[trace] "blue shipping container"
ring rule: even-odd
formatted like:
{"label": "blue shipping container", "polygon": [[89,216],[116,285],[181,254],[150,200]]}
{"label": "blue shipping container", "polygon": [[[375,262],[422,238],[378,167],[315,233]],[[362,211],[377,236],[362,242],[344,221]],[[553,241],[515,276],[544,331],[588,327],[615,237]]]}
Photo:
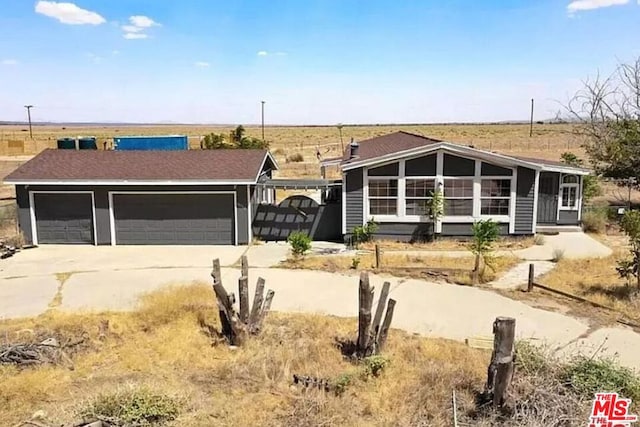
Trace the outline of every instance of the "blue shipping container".
{"label": "blue shipping container", "polygon": [[114,150],[188,150],[188,137],[180,135],[174,135],[170,136],[132,136],[114,137]]}

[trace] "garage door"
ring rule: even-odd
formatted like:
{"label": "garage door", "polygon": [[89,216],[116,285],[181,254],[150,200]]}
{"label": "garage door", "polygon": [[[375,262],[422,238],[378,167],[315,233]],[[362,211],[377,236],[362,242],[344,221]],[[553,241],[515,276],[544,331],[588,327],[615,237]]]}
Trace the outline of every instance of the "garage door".
{"label": "garage door", "polygon": [[43,193],[33,193],[35,218],[38,244],[81,243],[93,243],[93,220],[92,195],[87,193],[75,194]]}
{"label": "garage door", "polygon": [[154,244],[161,245],[234,244],[234,194],[112,194],[116,244]]}

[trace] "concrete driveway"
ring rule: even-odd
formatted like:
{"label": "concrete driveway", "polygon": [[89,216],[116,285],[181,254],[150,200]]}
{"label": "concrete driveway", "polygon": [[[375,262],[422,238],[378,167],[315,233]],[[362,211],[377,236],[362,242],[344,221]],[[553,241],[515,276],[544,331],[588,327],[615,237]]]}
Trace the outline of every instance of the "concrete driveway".
{"label": "concrete driveway", "polygon": [[[75,311],[125,310],[135,308],[140,295],[169,284],[183,284],[195,281],[210,284],[211,258],[221,258],[223,284],[235,288],[240,273],[234,265],[247,247],[134,247],[48,246],[28,250],[0,262],[0,317],[8,318],[37,315],[51,309]],[[530,338],[549,345],[565,355],[579,351],[588,355],[601,346],[600,354],[615,355],[625,365],[640,369],[640,335],[627,328],[615,327],[591,331],[587,322],[563,314],[542,310],[483,289],[372,275],[371,280],[378,291],[387,279],[392,283],[391,297],[398,301],[392,326],[427,336],[461,340],[473,336],[490,336],[492,323],[496,316],[511,316],[517,318],[517,335],[521,338]],[[276,292],[272,308],[279,311],[318,313],[352,317],[357,315],[358,274],[337,274],[314,271],[253,267],[250,271],[250,286],[254,286],[258,277],[266,278],[267,287]],[[249,251],[249,262],[256,254]]]}

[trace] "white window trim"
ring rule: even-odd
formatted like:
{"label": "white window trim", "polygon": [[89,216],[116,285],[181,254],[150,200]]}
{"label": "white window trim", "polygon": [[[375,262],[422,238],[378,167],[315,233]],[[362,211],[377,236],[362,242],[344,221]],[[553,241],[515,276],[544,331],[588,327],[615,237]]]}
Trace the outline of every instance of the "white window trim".
{"label": "white window trim", "polygon": [[54,191],[38,190],[28,191],[30,213],[31,235],[33,245],[38,246],[37,224],[36,215],[35,199],[34,194],[91,194],[92,212],[93,242],[93,246],[97,246],[96,210],[95,209],[95,196],[93,191]]}
{"label": "white window trim", "polygon": [[[363,218],[365,218],[363,225],[366,224],[368,217],[370,219],[374,217],[378,220],[378,218],[384,217],[389,218],[399,218],[401,215],[381,215],[371,214],[370,210],[369,195],[369,185],[368,185],[370,181],[385,181],[394,180],[398,181],[397,189],[396,204],[396,209],[397,213],[402,212],[400,209],[401,204],[400,199],[400,182],[401,180],[399,176],[367,176],[367,181],[366,189],[367,195],[366,200],[363,204],[365,216],[364,214]],[[386,197],[381,197],[375,196],[374,199],[392,199],[395,198],[390,196]],[[404,180],[402,180],[403,184],[404,186]]]}
{"label": "white window trim", "polygon": [[[502,216],[510,217],[511,212],[512,200],[513,195],[514,197],[513,185],[513,181],[512,177],[507,176],[499,177],[489,177],[482,176],[480,179],[480,204],[479,209],[480,211],[479,216],[483,216],[481,212],[482,208],[482,200],[509,200],[508,214]],[[509,195],[505,196],[491,196],[493,197],[482,196],[481,189],[481,182],[487,180],[485,181],[496,180],[502,180],[510,182],[510,190]]]}
{"label": "white window trim", "polygon": [[[561,174],[559,180],[560,180],[558,196],[558,211],[579,211],[580,209],[581,198],[580,191],[580,184],[581,180],[579,176],[574,174]],[[575,196],[576,198],[575,202],[575,206],[563,206],[563,202],[562,193],[565,188],[575,188],[576,192]],[[563,183],[563,178],[570,175],[574,176],[578,179],[576,183]]]}
{"label": "white window trim", "polygon": [[[444,189],[444,179],[470,179],[474,181],[473,204],[473,216],[443,216],[435,223],[435,232],[441,233],[443,223],[472,223],[478,220],[491,219],[499,223],[509,223],[509,233],[514,233],[515,229],[517,167],[504,167],[512,171],[512,175],[481,175],[481,166],[483,159],[470,159],[475,161],[474,175],[466,176],[444,176],[443,170],[444,166],[444,150],[437,150],[436,155],[436,176],[406,176],[406,159],[395,160],[376,165],[375,168],[392,163],[399,163],[398,175],[390,176],[369,176],[367,167],[362,167],[363,179],[363,225],[370,220],[382,223],[397,222],[414,223],[431,222],[430,218],[425,215],[406,215],[405,211],[406,207],[406,179],[434,179],[436,188]],[[494,179],[511,180],[511,193],[509,199],[509,215],[480,215],[481,196],[481,179]],[[369,190],[368,185],[369,181],[377,179],[398,179],[397,215],[370,215]],[[343,202],[343,209],[347,204]],[[460,157],[466,157],[455,154]],[[447,198],[445,193],[444,198]]]}
{"label": "white window trim", "polygon": [[408,218],[421,219],[417,222],[421,222],[429,221],[432,219],[427,215],[414,215],[406,214],[406,203],[409,200],[420,200],[424,201],[431,200],[433,197],[406,197],[406,180],[421,180],[434,181],[434,191],[438,185],[437,176],[405,176],[404,180],[405,190],[403,193],[404,195],[404,204],[403,209],[404,210],[400,211],[405,213],[404,217]]}

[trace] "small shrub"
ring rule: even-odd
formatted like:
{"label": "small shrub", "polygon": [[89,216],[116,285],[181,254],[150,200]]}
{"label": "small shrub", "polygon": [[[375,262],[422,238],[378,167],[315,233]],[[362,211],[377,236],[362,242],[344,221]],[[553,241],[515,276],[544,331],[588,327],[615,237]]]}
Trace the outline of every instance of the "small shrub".
{"label": "small shrub", "polygon": [[166,423],[175,419],[180,412],[181,402],[174,398],[161,394],[157,394],[146,388],[121,391],[111,394],[100,395],[80,411],[80,415],[87,418],[95,417],[99,419],[108,419],[110,424],[118,426],[142,426]]}
{"label": "small shrub", "polygon": [[542,374],[550,369],[550,364],[549,356],[544,353],[542,348],[525,341],[518,341],[516,344],[516,369],[520,372],[522,372],[528,375]]}
{"label": "small shrub", "polygon": [[383,356],[377,355],[373,356],[370,356],[363,359],[364,368],[363,369],[363,377],[378,377],[382,372],[389,364],[389,359]]}
{"label": "small shrub", "polygon": [[286,162],[289,163],[303,162],[304,160],[304,158],[302,154],[300,153],[296,153],[286,157]]}
{"label": "small shrub", "polygon": [[344,393],[353,380],[353,375],[350,373],[344,373],[337,377],[333,382],[333,387],[336,394],[340,395]]}
{"label": "small shrub", "polygon": [[283,155],[285,154],[285,150],[281,148],[279,148],[273,151],[274,156],[275,155]]}
{"label": "small shrub", "polygon": [[373,220],[369,220],[364,226],[359,226],[354,228],[353,233],[353,242],[356,247],[361,243],[365,243],[371,240],[374,234],[377,230],[378,226]]}
{"label": "small shrub", "polygon": [[565,367],[564,371],[562,376],[566,383],[575,391],[587,399],[592,399],[595,392],[617,392],[623,396],[631,399],[635,402],[640,401],[640,379],[634,372],[627,368],[620,366],[611,359],[592,359],[584,357],[579,357]]}
{"label": "small shrub", "polygon": [[596,209],[594,210],[586,211],[582,217],[582,227],[585,232],[598,233],[598,234],[606,232],[607,222],[607,209]]}
{"label": "small shrub", "polygon": [[536,234],[534,237],[534,244],[540,246],[544,245],[546,241],[545,236],[540,234]]}
{"label": "small shrub", "polygon": [[287,241],[290,244],[292,253],[296,256],[302,256],[311,249],[311,244],[312,240],[305,232],[297,231],[293,232],[288,236]]}
{"label": "small shrub", "polygon": [[353,257],[351,261],[351,269],[357,269],[361,261],[361,259],[357,257]]}
{"label": "small shrub", "polygon": [[556,263],[560,261],[564,258],[564,255],[565,251],[561,249],[557,248],[556,247],[553,251],[552,258],[552,262]]}

